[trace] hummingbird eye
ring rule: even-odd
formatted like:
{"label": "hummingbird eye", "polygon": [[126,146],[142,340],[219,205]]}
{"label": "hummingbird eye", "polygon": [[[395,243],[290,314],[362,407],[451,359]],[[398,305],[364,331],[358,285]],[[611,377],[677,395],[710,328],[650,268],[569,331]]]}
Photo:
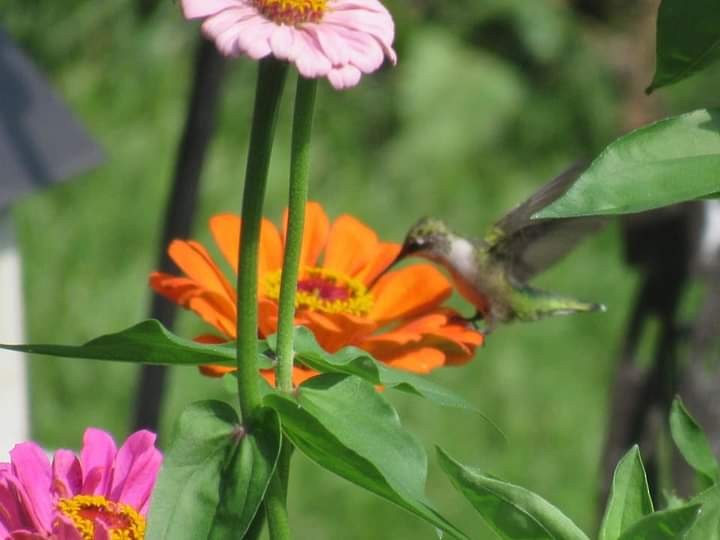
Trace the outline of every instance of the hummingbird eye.
{"label": "hummingbird eye", "polygon": [[420,237],[410,237],[406,242],[403,250],[406,255],[409,255],[421,250],[425,244],[425,239]]}

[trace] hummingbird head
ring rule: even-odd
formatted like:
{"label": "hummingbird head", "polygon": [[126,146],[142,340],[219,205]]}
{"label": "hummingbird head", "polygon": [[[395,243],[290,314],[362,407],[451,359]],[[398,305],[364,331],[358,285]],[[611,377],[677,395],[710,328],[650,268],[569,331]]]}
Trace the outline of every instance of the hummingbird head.
{"label": "hummingbird head", "polygon": [[411,227],[407,234],[400,252],[396,260],[398,261],[405,257],[413,255],[423,257],[432,260],[436,260],[448,255],[451,245],[451,241],[452,233],[444,221],[435,218],[424,217]]}

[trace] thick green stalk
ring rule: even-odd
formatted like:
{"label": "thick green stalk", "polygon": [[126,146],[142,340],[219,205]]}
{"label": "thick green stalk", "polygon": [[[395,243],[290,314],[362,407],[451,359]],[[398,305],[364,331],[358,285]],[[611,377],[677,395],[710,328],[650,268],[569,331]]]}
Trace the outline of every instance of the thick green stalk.
{"label": "thick green stalk", "polygon": [[258,345],[257,333],[258,323],[257,300],[258,279],[257,274],[260,230],[269,164],[279,105],[287,72],[287,64],[270,58],[259,62],[259,68],[253,117],[245,179],[242,208],[242,223],[239,256],[237,288],[237,368],[238,390],[241,412],[245,421],[251,420],[253,411],[262,404],[257,367]]}
{"label": "thick green stalk", "polygon": [[[258,349],[258,311],[257,307],[258,275],[258,256],[261,222],[268,172],[279,105],[287,72],[287,64],[268,57],[259,63],[259,68],[242,206],[242,223],[238,267],[237,294],[237,365],[238,391],[243,421],[251,424],[254,412],[262,403],[257,365]],[[266,494],[264,505],[272,540],[286,540],[290,538],[287,511],[285,501],[285,491],[280,480],[280,472],[276,471]]]}
{"label": "thick green stalk", "polygon": [[271,540],[290,540],[291,536],[287,514],[285,491],[282,481],[277,471],[276,471],[271,480],[264,503],[265,510],[268,523],[269,535]]}
{"label": "thick green stalk", "polygon": [[293,125],[289,193],[288,218],[279,302],[276,379],[278,388],[285,392],[292,392],[293,340],[295,304],[307,196],[310,165],[310,145],[317,84],[317,80],[304,78],[299,75],[297,84]]}

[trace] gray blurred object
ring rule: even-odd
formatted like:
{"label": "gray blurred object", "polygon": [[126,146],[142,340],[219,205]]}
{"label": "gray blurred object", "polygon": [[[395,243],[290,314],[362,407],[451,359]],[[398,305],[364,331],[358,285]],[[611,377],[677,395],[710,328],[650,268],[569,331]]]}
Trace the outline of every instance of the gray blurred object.
{"label": "gray blurred object", "polygon": [[[21,265],[10,214],[11,204],[20,197],[62,181],[98,165],[103,159],[103,153],[63,104],[46,80],[27,57],[13,43],[7,34],[0,29],[0,329],[0,342],[17,343],[24,341]],[[3,350],[0,354],[0,411],[5,419],[0,425],[0,461],[6,460],[6,453],[15,443],[28,438],[28,406],[25,367],[23,356]]]}
{"label": "gray blurred object", "polygon": [[[691,202],[626,217],[622,220],[626,263],[638,272],[640,279],[636,297],[621,347],[612,390],[608,432],[603,455],[603,479],[599,501],[599,518],[611,486],[613,469],[620,458],[632,444],[640,443],[651,489],[660,501],[661,468],[665,466],[661,454],[661,440],[667,432],[667,418],[673,398],[678,393],[689,410],[704,428],[716,455],[720,456],[720,402],[717,397],[720,380],[718,357],[720,344],[720,201],[708,200]],[[673,489],[678,495],[687,497],[698,490],[695,474],[675,451],[671,467]],[[686,299],[693,288],[702,292],[695,312],[688,312]],[[653,347],[649,353],[640,351],[644,340]]]}
{"label": "gray blurred object", "polygon": [[29,59],[15,46],[7,35],[0,28],[0,209],[4,209],[17,198],[33,191],[70,178],[99,164],[103,158],[102,152],[72,115]]}

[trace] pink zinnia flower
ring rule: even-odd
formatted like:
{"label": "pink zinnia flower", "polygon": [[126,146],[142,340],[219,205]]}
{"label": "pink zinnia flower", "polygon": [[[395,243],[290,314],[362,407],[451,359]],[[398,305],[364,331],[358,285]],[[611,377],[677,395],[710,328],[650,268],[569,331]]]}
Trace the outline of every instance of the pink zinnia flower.
{"label": "pink zinnia flower", "polygon": [[214,40],[221,53],[227,56],[246,55],[256,60],[272,54],[279,59],[294,63],[301,75],[307,78],[327,77],[336,90],[351,87],[358,83],[363,73],[370,73],[378,69],[386,57],[395,64],[396,54],[392,47],[394,36],[394,22],[387,9],[377,0],[181,0],[184,16],[189,19],[205,18],[202,28],[205,34]]}
{"label": "pink zinnia flower", "polygon": [[111,436],[103,431],[89,427],[84,434],[83,447],[79,457],[69,450],[57,450],[51,464],[43,450],[33,442],[17,444],[11,452],[11,463],[0,463],[0,538],[16,540],[110,540],[114,539],[139,540],[144,537],[145,520],[151,493],[163,458],[154,445],[156,435],[148,431],[139,431],[131,435],[118,451]]}

